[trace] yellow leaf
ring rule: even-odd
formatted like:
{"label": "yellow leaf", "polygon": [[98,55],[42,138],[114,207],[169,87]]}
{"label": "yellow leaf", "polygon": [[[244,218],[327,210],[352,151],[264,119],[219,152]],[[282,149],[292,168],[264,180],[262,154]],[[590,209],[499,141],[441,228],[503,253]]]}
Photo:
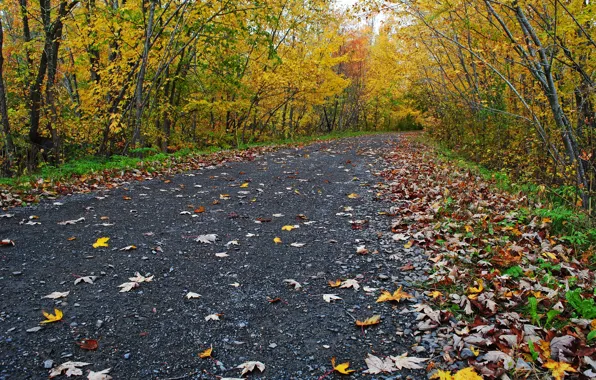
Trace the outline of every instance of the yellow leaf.
{"label": "yellow leaf", "polygon": [[349,369],[349,362],[342,363],[337,365],[335,363],[335,358],[334,356],[331,360],[332,366],[333,366],[333,370],[336,371],[341,374],[349,374],[353,372],[355,372],[355,370],[353,370]]}
{"label": "yellow leaf", "polygon": [[565,377],[565,372],[578,372],[570,364],[562,362],[556,362],[550,359],[542,366],[550,370],[555,380],[561,380]]}
{"label": "yellow leaf", "polygon": [[199,357],[203,359],[211,357],[213,348],[211,347],[205,350],[200,353],[199,352]]}
{"label": "yellow leaf", "polygon": [[240,184],[240,188],[248,188],[249,184],[250,183],[246,182],[241,185]]}
{"label": "yellow leaf", "polygon": [[364,327],[378,324],[380,321],[381,316],[379,315],[375,315],[363,321],[358,320],[355,322],[357,326],[359,326]]}
{"label": "yellow leaf", "polygon": [[409,242],[404,245],[404,248],[407,249],[411,248],[413,244],[413,241],[410,240]]}
{"label": "yellow leaf", "polygon": [[483,283],[482,279],[479,279],[476,281],[478,285],[477,287],[469,287],[468,292],[472,294],[478,294],[482,292],[484,290]]}
{"label": "yellow leaf", "polygon": [[471,367],[468,367],[458,371],[453,377],[453,380],[483,380],[483,378],[475,372],[475,369]]}
{"label": "yellow leaf", "polygon": [[282,242],[281,238],[277,237],[276,237],[273,239],[274,243],[279,244],[283,243]]}
{"label": "yellow leaf", "polygon": [[402,291],[402,287],[401,286],[392,294],[385,290],[382,293],[378,298],[376,302],[378,303],[383,302],[394,301],[399,302],[403,299],[412,298],[413,296],[409,294]]}
{"label": "yellow leaf", "polygon": [[475,356],[478,356],[480,354],[480,350],[477,348],[473,346],[470,346],[470,349]]}
{"label": "yellow leaf", "polygon": [[473,227],[469,226],[471,225],[466,225],[465,228],[466,232],[471,233],[469,232],[473,232]]}
{"label": "yellow leaf", "polygon": [[100,237],[102,238],[98,238],[96,242],[92,245],[94,249],[95,248],[104,247],[108,247],[108,246],[107,242],[111,239],[108,237]]}
{"label": "yellow leaf", "polygon": [[338,279],[334,281],[330,280],[328,282],[329,286],[333,288],[338,287],[340,286],[342,281],[339,279]]}
{"label": "yellow leaf", "polygon": [[430,296],[434,299],[435,299],[443,295],[440,291],[433,291],[429,293]]}
{"label": "yellow leaf", "polygon": [[432,379],[447,380],[483,380],[483,378],[475,372],[475,369],[471,367],[467,367],[459,371],[453,376],[449,371],[445,371],[439,370],[430,378]]}
{"label": "yellow leaf", "polygon": [[295,227],[291,225],[286,225],[282,227],[282,231],[291,231],[296,228]]}
{"label": "yellow leaf", "polygon": [[359,198],[359,195],[355,193],[352,193],[347,196],[347,197],[351,199],[354,199]]}
{"label": "yellow leaf", "polygon": [[42,312],[46,320],[40,322],[40,324],[44,324],[56,322],[61,320],[63,316],[63,312],[62,311],[58,309],[54,309],[54,314],[46,313],[48,312],[42,311]]}

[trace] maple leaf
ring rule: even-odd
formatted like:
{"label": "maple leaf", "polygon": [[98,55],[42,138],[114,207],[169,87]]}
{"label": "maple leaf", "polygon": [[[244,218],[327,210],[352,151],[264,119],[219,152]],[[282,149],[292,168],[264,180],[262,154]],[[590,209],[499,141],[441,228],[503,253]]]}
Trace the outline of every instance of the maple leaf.
{"label": "maple leaf", "polygon": [[379,315],[373,315],[373,316],[364,320],[365,321],[356,320],[355,324],[358,326],[363,327],[379,324],[381,316]]}
{"label": "maple leaf", "polygon": [[126,282],[119,285],[118,287],[121,288],[120,292],[127,292],[137,287],[139,287],[139,283],[134,281],[130,281],[132,282]]}
{"label": "maple leaf", "polygon": [[300,290],[302,287],[302,285],[296,281],[292,279],[285,279],[284,282],[285,283],[289,285],[294,287],[295,290]]}
{"label": "maple leaf", "polygon": [[399,302],[404,299],[413,298],[413,296],[409,294],[402,291],[402,286],[401,286],[392,294],[386,290],[385,289],[375,302],[379,303],[383,302],[394,301]]}
{"label": "maple leaf", "polygon": [[62,320],[63,316],[63,312],[62,311],[58,309],[54,309],[54,314],[51,314],[47,312],[43,311],[42,312],[46,320],[40,322],[40,324],[44,324],[56,322]]}
{"label": "maple leaf", "polygon": [[347,197],[351,199],[354,199],[359,198],[359,195],[355,193],[352,193],[347,196]]}
{"label": "maple leaf", "polygon": [[299,227],[295,225],[285,225],[282,227],[282,231],[293,231],[291,230],[295,229]]}
{"label": "maple leaf", "polygon": [[353,288],[356,292],[360,287],[360,286],[357,280],[353,279],[350,279],[343,281],[340,286],[340,288]]}
{"label": "maple leaf", "polygon": [[483,380],[483,378],[475,372],[475,369],[471,367],[467,367],[460,370],[453,375],[448,371],[438,370],[430,379],[449,380]]}
{"label": "maple leaf", "polygon": [[238,369],[242,369],[241,375],[243,375],[249,372],[251,372],[257,369],[261,372],[265,371],[265,366],[262,362],[256,361],[248,361],[241,364],[236,367]]}
{"label": "maple leaf", "polygon": [[555,380],[562,380],[565,376],[565,372],[577,372],[575,368],[573,368],[570,364],[563,362],[556,362],[551,359],[547,359],[549,360],[542,366],[550,370]]}
{"label": "maple leaf", "polygon": [[212,355],[213,348],[211,347],[201,352],[198,356],[203,359],[211,357]]}
{"label": "maple leaf", "polygon": [[135,272],[135,277],[130,277],[129,280],[135,282],[139,283],[146,282],[150,282],[152,281],[154,277],[153,275],[148,277],[142,276],[139,272]]}
{"label": "maple leaf", "polygon": [[249,184],[250,183],[247,182],[243,183],[241,186],[240,184],[240,188],[248,188],[249,186]]}
{"label": "maple leaf", "polygon": [[81,276],[83,277],[78,277],[74,282],[75,285],[82,282],[93,284],[95,279],[98,277],[96,276]]}
{"label": "maple leaf", "polygon": [[50,370],[49,378],[53,378],[60,375],[64,372],[67,377],[74,376],[80,376],[83,374],[82,369],[77,367],[82,367],[87,366],[92,364],[90,363],[82,362],[78,362],[68,361]]}
{"label": "maple leaf", "polygon": [[111,380],[112,378],[113,377],[109,375],[111,368],[108,368],[97,372],[93,371],[90,371],[87,377],[88,380]]}
{"label": "maple leaf", "polygon": [[201,295],[197,293],[192,292],[188,292],[185,297],[188,299],[193,299],[201,297]]}
{"label": "maple leaf", "polygon": [[369,353],[367,358],[365,358],[365,362],[368,368],[364,373],[376,374],[383,373],[389,373],[393,372],[397,370],[390,356],[389,357],[382,359]]}
{"label": "maple leaf", "polygon": [[92,245],[94,249],[95,248],[104,247],[108,247],[108,243],[107,242],[111,239],[108,237],[100,237],[102,238],[98,238],[96,242]]}
{"label": "maple leaf", "polygon": [[341,281],[342,280],[338,279],[334,281],[333,280],[329,280],[328,282],[329,286],[333,288],[338,287],[341,285]]}
{"label": "maple leaf", "polygon": [[273,240],[275,244],[281,244],[282,242],[281,238],[277,237],[276,236]]}
{"label": "maple leaf", "polygon": [[408,357],[406,352],[399,356],[390,356],[391,360],[393,360],[396,368],[400,370],[404,368],[409,369],[420,369],[424,368],[417,364],[429,360],[429,358]]}
{"label": "maple leaf", "polygon": [[70,292],[71,291],[68,291],[64,292],[53,292],[41,298],[56,299],[66,297]]}
{"label": "maple leaf", "polygon": [[330,303],[333,301],[337,300],[341,300],[343,299],[339,297],[335,294],[323,294],[323,298],[326,302]]}
{"label": "maple leaf", "polygon": [[471,285],[468,289],[468,293],[473,294],[477,294],[481,293],[484,289],[483,283],[482,279],[479,279],[475,282],[479,285],[476,287],[472,287]]}
{"label": "maple leaf", "polygon": [[331,363],[334,371],[339,372],[337,373],[349,375],[350,373],[355,372],[355,370],[349,369],[350,362],[346,362],[339,364],[336,365],[336,358],[332,356]]}
{"label": "maple leaf", "polygon": [[196,238],[195,241],[201,243],[207,244],[211,244],[217,240],[217,235],[215,234],[204,234],[206,235],[201,235]]}
{"label": "maple leaf", "polygon": [[358,246],[356,249],[356,253],[364,255],[368,253],[368,249],[363,245],[362,246]]}

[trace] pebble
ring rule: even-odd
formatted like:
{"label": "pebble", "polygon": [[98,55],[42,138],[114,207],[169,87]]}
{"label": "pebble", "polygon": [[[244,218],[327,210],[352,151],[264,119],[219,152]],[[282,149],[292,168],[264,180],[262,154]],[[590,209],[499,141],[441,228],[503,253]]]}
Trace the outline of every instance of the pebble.
{"label": "pebble", "polygon": [[49,359],[44,361],[43,365],[45,369],[49,369],[52,368],[54,363],[53,360]]}
{"label": "pebble", "polygon": [[389,279],[389,276],[388,276],[384,274],[379,274],[378,277],[381,280],[385,280]]}
{"label": "pebble", "polygon": [[129,353],[125,353],[123,357],[128,360],[131,356],[131,354]]}
{"label": "pebble", "polygon": [[277,344],[275,343],[270,343],[268,347],[272,349],[276,348],[277,346]]}

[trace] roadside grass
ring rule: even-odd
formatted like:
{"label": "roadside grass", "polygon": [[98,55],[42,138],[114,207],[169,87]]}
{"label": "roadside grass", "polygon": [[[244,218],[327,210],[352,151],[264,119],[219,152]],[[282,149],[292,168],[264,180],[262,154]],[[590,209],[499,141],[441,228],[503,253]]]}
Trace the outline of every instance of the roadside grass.
{"label": "roadside grass", "polygon": [[236,149],[228,149],[217,146],[213,146],[203,149],[183,149],[173,153],[163,153],[153,148],[143,148],[132,150],[129,156],[116,155],[109,157],[98,157],[92,156],[74,160],[56,166],[50,165],[44,165],[37,172],[10,178],[0,177],[0,188],[10,188],[27,191],[35,181],[58,182],[66,181],[73,176],[82,176],[109,170],[130,170],[143,167],[150,172],[159,169],[167,168],[169,162],[175,161],[180,162],[187,158],[197,157],[222,151],[235,150],[240,151],[256,147],[273,146],[286,146],[309,143],[347,137],[352,137],[382,133],[388,133],[388,131],[344,131],[320,135],[308,136],[303,136],[292,139],[274,140],[270,141],[241,144]]}
{"label": "roadside grass", "polygon": [[[539,207],[528,207],[520,209],[521,214],[527,214],[529,221],[533,216],[551,220],[552,232],[570,244],[578,251],[585,251],[590,250],[596,246],[596,221],[590,217],[586,211],[574,205],[579,196],[574,186],[561,186],[557,187],[534,183],[515,180],[505,171],[499,171],[488,168],[464,158],[456,152],[447,148],[425,135],[420,135],[416,139],[423,144],[430,145],[436,150],[440,159],[452,162],[459,167],[473,172],[479,175],[484,179],[493,183],[497,189],[513,193],[521,193],[525,195],[532,201],[527,204],[539,204]],[[596,255],[593,256],[596,261]]]}

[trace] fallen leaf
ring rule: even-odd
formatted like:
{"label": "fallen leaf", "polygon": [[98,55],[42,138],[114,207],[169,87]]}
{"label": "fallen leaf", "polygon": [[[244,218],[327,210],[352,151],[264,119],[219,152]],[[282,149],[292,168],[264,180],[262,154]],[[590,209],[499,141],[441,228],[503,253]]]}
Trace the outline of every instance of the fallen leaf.
{"label": "fallen leaf", "polygon": [[4,239],[0,241],[0,246],[13,246],[15,245],[14,241],[8,239]]}
{"label": "fallen leaf", "polygon": [[152,281],[154,277],[153,275],[148,277],[142,276],[139,272],[135,272],[135,277],[130,277],[129,280],[134,282],[141,283],[146,282],[150,282]]}
{"label": "fallen leaf", "polygon": [[342,280],[338,279],[334,281],[333,280],[329,280],[328,282],[329,286],[333,288],[338,287],[341,285],[341,281]]}
{"label": "fallen leaf", "polygon": [[81,276],[83,277],[78,277],[74,282],[75,285],[81,282],[90,283],[88,284],[93,284],[95,279],[98,277],[96,276]]}
{"label": "fallen leaf", "polygon": [[475,282],[478,284],[477,287],[472,287],[471,285],[468,289],[468,293],[472,294],[476,294],[481,293],[484,289],[483,284],[483,280],[481,279],[479,279]]}
{"label": "fallen leaf", "polygon": [[353,279],[350,279],[346,280],[341,283],[340,288],[353,288],[356,292],[360,287],[360,286],[357,280]]}
{"label": "fallen leaf", "polygon": [[299,248],[305,246],[305,243],[299,243],[296,242],[289,244],[293,247],[297,247]]}
{"label": "fallen leaf", "polygon": [[56,299],[66,297],[70,292],[71,291],[68,291],[64,292],[53,292],[41,298]]}
{"label": "fallen leaf", "polygon": [[107,374],[110,372],[111,368],[108,368],[98,372],[92,371],[90,371],[87,377],[88,380],[111,380],[112,378],[113,377]]}
{"label": "fallen leaf", "polygon": [[354,199],[359,198],[359,195],[355,193],[352,193],[347,196],[347,197],[351,199]]}
{"label": "fallen leaf", "polygon": [[277,237],[276,236],[273,240],[275,244],[281,244],[282,242],[281,238]]}
{"label": "fallen leaf", "polygon": [[98,347],[98,341],[93,339],[83,339],[79,341],[75,343],[82,349],[87,350],[96,350]]}
{"label": "fallen leaf", "polygon": [[332,366],[333,366],[333,370],[341,374],[349,374],[353,372],[355,372],[355,370],[349,369],[350,362],[346,362],[339,364],[335,365],[336,359],[334,356],[331,360]]}
{"label": "fallen leaf", "polygon": [[100,237],[102,238],[98,238],[96,242],[92,245],[94,249],[95,248],[104,247],[108,247],[108,246],[107,242],[111,239],[108,237]]}
{"label": "fallen leaf", "polygon": [[225,252],[214,253],[215,256],[220,258],[224,258],[230,256]]}
{"label": "fallen leaf", "polygon": [[248,361],[246,362],[241,364],[236,367],[238,369],[242,369],[241,375],[243,375],[256,369],[259,369],[260,372],[263,372],[265,370],[265,366],[262,362],[256,361]]}
{"label": "fallen leaf", "polygon": [[217,235],[215,234],[208,234],[204,235],[201,235],[196,238],[195,241],[201,243],[207,244],[211,244],[217,240]]}
{"label": "fallen leaf", "polygon": [[197,293],[192,292],[188,292],[185,297],[188,299],[195,299],[201,297],[201,295]]}
{"label": "fallen leaf", "polygon": [[91,365],[91,363],[81,362],[76,362],[68,361],[50,370],[49,378],[53,378],[60,375],[64,373],[67,377],[74,376],[81,376],[83,373],[81,369],[77,367],[82,367],[86,366]]}
{"label": "fallen leaf", "polygon": [[285,225],[282,227],[282,231],[291,231],[296,228],[298,227],[291,225]]}
{"label": "fallen leaf", "polygon": [[46,319],[46,320],[40,322],[40,324],[44,324],[56,322],[61,320],[63,316],[63,312],[62,311],[58,309],[54,309],[54,314],[51,314],[47,312],[43,311],[42,312]]}
{"label": "fallen leaf", "polygon": [[403,299],[413,298],[413,296],[409,294],[402,291],[402,286],[401,286],[392,294],[385,290],[382,293],[378,298],[376,302],[378,303],[392,301],[400,302]]}
{"label": "fallen leaf", "polygon": [[126,282],[119,285],[118,287],[121,288],[120,292],[127,292],[135,288],[139,287],[139,283],[134,281],[130,281],[132,282]]}
{"label": "fallen leaf", "polygon": [[137,249],[138,248],[134,245],[131,245],[124,247],[119,250],[121,251],[128,251]]}
{"label": "fallen leaf", "polygon": [[302,285],[296,281],[292,279],[285,279],[284,282],[285,283],[289,285],[294,287],[295,290],[300,290],[302,287]]}
{"label": "fallen leaf", "polygon": [[356,249],[356,253],[359,254],[364,255],[368,253],[368,248],[367,250],[363,244],[362,246],[358,246]]}
{"label": "fallen leaf", "polygon": [[85,219],[86,218],[82,217],[74,220],[65,220],[67,221],[58,222],[58,225],[73,225],[80,222],[85,221]]}
{"label": "fallen leaf", "polygon": [[199,213],[204,213],[205,211],[205,207],[203,206],[201,206],[199,207],[193,211],[198,214]]}
{"label": "fallen leaf", "polygon": [[376,374],[383,373],[390,373],[395,371],[398,369],[394,365],[393,361],[392,361],[391,357],[387,357],[382,359],[369,353],[367,358],[365,358],[365,362],[368,368],[364,373]]}
{"label": "fallen leaf", "polygon": [[407,242],[403,247],[406,249],[408,249],[412,247],[413,243],[413,241],[411,240]]}
{"label": "fallen leaf", "polygon": [[364,327],[379,324],[380,322],[381,315],[374,315],[373,316],[364,320],[365,321],[356,320],[355,324],[358,326]]}
{"label": "fallen leaf", "polygon": [[404,368],[409,369],[422,369],[423,367],[418,364],[423,362],[429,360],[429,358],[408,357],[406,352],[402,356],[390,356],[391,360],[393,360],[396,368],[400,370]]}
{"label": "fallen leaf", "polygon": [[475,372],[475,369],[471,367],[467,367],[458,371],[457,373],[453,375],[448,371],[438,370],[434,375],[430,377],[430,379],[449,380],[483,380],[483,378]]}
{"label": "fallen leaf", "polygon": [[249,186],[249,184],[250,183],[247,182],[243,183],[241,186],[240,184],[240,188],[248,188]]}
{"label": "fallen leaf", "polygon": [[337,300],[341,300],[343,299],[339,297],[335,294],[323,294],[323,298],[326,302],[330,303],[333,301]]}
{"label": "fallen leaf", "polygon": [[218,313],[214,313],[216,314],[211,314],[205,317],[205,321],[214,320],[220,320],[220,316],[222,316],[222,314]]}
{"label": "fallen leaf", "polygon": [[562,380],[565,376],[565,372],[577,372],[575,368],[573,368],[570,364],[563,362],[558,362],[548,359],[548,361],[542,366],[550,370],[555,380]]}
{"label": "fallen leaf", "polygon": [[212,354],[213,348],[211,347],[205,350],[200,353],[199,352],[199,357],[203,359],[208,358],[210,358]]}

